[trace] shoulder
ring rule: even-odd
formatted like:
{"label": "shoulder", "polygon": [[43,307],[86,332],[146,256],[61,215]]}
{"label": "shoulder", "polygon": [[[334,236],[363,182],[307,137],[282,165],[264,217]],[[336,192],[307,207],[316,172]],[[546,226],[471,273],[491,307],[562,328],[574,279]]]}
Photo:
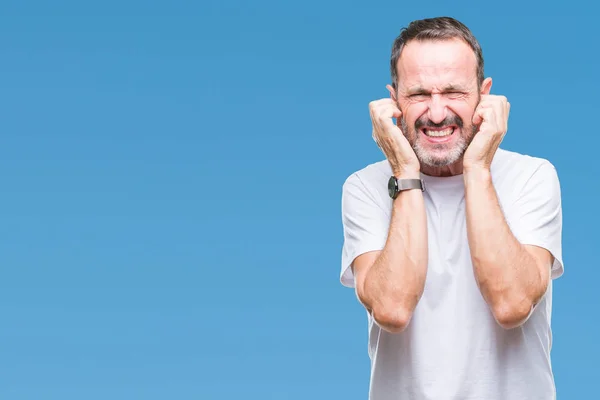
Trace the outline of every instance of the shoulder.
{"label": "shoulder", "polygon": [[387,203],[390,199],[387,190],[387,184],[392,172],[387,160],[382,160],[368,165],[351,173],[345,180],[343,184],[342,196],[345,203],[355,200],[372,203],[384,209],[387,207]]}
{"label": "shoulder", "polygon": [[369,190],[377,190],[381,187],[387,190],[387,183],[391,173],[391,169],[386,159],[381,161],[375,162],[351,173],[345,180],[343,185],[344,191],[349,190],[357,185]]}
{"label": "shoulder", "polygon": [[515,152],[502,149],[498,149],[492,165],[492,174],[495,186],[499,196],[511,201],[515,201],[524,196],[560,196],[560,185],[557,171],[552,162],[544,158]]}
{"label": "shoulder", "polygon": [[492,165],[493,172],[500,175],[506,175],[517,174],[523,176],[532,175],[541,169],[544,170],[555,170],[554,165],[548,160],[544,158],[529,155],[507,150],[500,148],[497,152]]}
{"label": "shoulder", "polygon": [[495,180],[500,184],[508,184],[514,189],[519,189],[531,182],[532,179],[537,181],[554,180],[558,181],[558,175],[555,167],[550,160],[540,157],[520,153],[503,149],[498,149],[492,165],[492,174]]}

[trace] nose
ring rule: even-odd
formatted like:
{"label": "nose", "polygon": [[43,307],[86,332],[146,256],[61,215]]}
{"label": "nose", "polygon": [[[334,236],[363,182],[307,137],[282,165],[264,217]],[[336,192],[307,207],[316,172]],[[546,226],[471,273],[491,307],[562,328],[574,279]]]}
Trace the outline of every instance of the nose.
{"label": "nose", "polygon": [[440,94],[432,94],[430,98],[429,104],[428,115],[429,119],[434,123],[441,123],[445,119],[447,114],[447,110],[445,102]]}

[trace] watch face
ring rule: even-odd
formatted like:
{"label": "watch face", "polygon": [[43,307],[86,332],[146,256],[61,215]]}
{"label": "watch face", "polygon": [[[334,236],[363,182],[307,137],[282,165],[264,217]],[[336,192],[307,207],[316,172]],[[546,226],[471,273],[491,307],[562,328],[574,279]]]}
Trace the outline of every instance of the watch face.
{"label": "watch face", "polygon": [[389,196],[394,199],[397,193],[397,189],[396,180],[394,176],[391,176],[388,182],[388,188]]}

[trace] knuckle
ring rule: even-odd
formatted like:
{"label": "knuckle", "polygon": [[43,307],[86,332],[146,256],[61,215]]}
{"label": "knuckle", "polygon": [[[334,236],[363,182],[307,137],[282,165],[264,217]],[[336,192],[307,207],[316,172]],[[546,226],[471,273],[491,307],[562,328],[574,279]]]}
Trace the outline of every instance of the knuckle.
{"label": "knuckle", "polygon": [[377,118],[381,124],[385,124],[387,123],[387,119],[386,116],[380,113],[380,114],[377,115]]}

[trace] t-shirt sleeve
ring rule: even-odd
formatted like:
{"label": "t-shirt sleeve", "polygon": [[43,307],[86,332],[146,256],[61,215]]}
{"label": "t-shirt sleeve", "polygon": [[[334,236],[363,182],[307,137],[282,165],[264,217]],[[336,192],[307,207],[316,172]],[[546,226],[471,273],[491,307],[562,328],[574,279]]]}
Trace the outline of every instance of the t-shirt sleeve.
{"label": "t-shirt sleeve", "polygon": [[562,215],[561,192],[557,171],[551,163],[545,160],[532,175],[523,188],[512,208],[509,224],[515,237],[524,245],[533,245],[544,248],[554,256],[554,261],[551,271],[552,279],[560,277],[564,271],[562,252]]}
{"label": "t-shirt sleeve", "polygon": [[385,212],[378,200],[378,194],[368,190],[359,177],[356,173],[347,178],[343,186],[342,199],[343,244],[340,280],[345,287],[354,287],[354,278],[351,266],[356,257],[367,252],[382,250],[386,242],[389,224],[389,213]]}

